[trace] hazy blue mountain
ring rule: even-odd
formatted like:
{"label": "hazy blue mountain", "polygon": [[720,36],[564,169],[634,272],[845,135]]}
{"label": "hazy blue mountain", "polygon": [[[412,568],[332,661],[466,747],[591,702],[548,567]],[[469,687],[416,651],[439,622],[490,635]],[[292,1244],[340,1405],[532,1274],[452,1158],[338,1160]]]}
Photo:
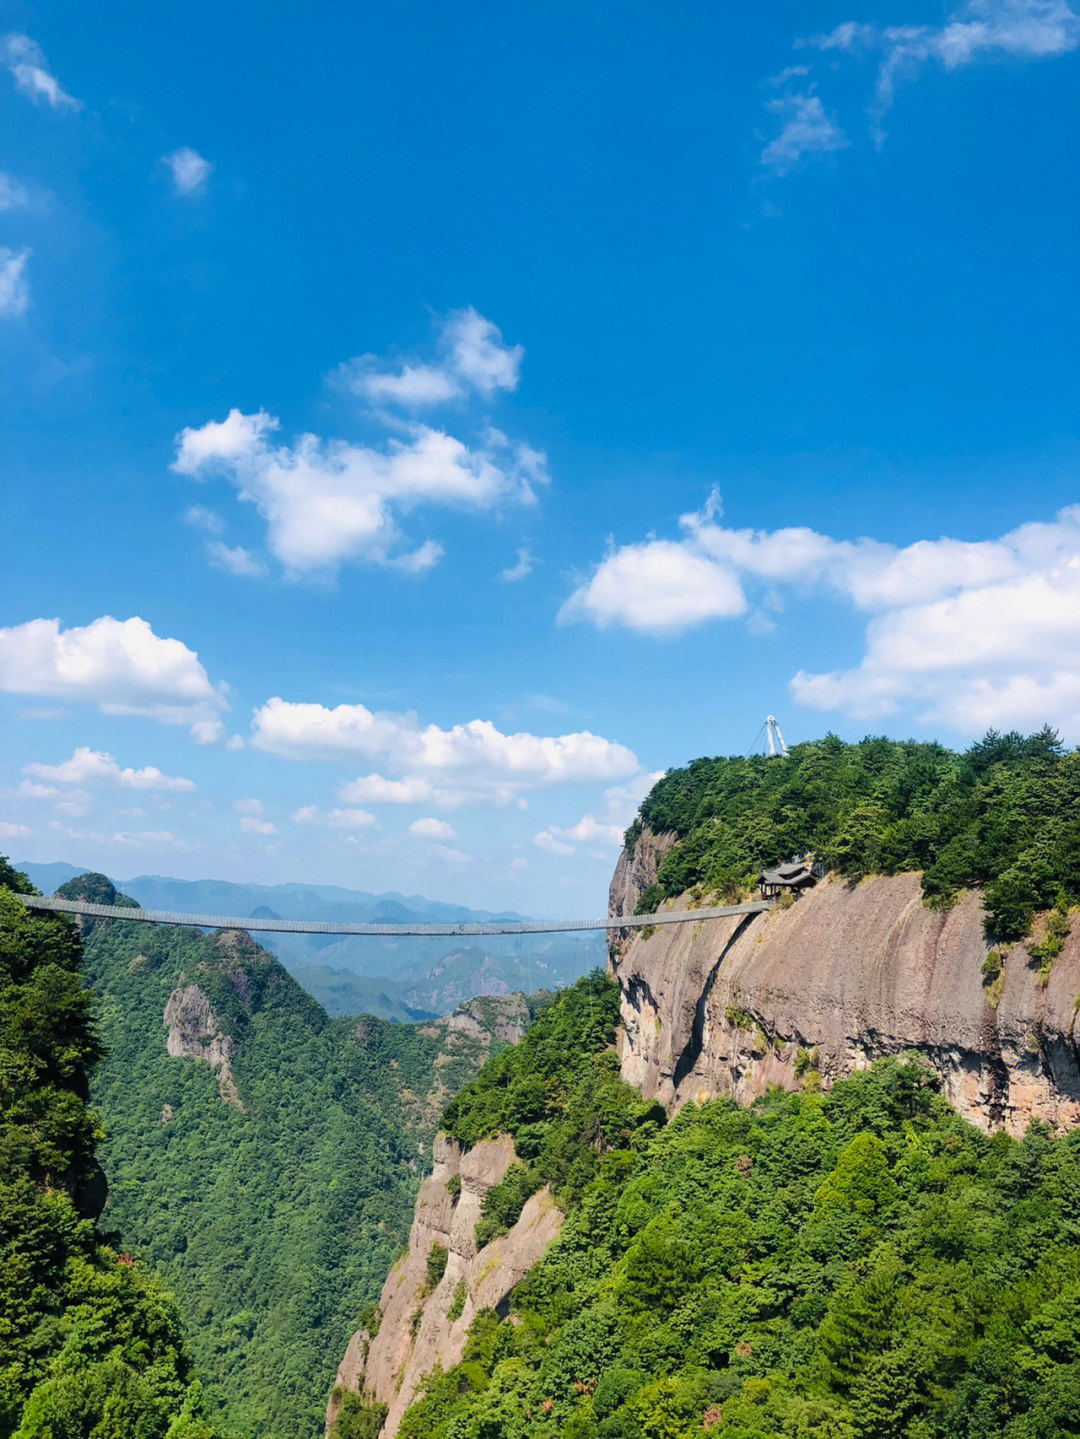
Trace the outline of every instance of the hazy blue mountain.
{"label": "hazy blue mountain", "polygon": [[[276,934],[267,932],[257,937],[311,993],[333,1014],[369,1012],[384,1018],[403,1020],[448,1012],[475,995],[560,988],[604,961],[604,942],[601,934],[497,936],[463,942],[451,938],[412,936],[348,937],[325,935]],[[514,912],[497,913],[395,892],[376,894],[331,885],[290,883],[272,885],[238,884],[217,880],[183,880],[157,874],[125,879],[111,877],[118,888],[145,908],[209,915],[322,920],[349,923],[479,923],[527,918]],[[88,870],[60,862],[51,864],[24,863],[18,866],[44,894]]]}

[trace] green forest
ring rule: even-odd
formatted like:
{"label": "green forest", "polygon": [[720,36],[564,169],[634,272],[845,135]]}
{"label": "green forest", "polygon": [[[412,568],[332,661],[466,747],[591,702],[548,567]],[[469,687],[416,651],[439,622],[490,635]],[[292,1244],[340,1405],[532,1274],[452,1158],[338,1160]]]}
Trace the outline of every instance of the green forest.
{"label": "green forest", "polygon": [[[508,1127],[526,1160],[524,1178],[553,1182],[568,1213],[561,1235],[512,1296],[510,1315],[477,1314],[460,1365],[432,1375],[398,1431],[406,1439],[686,1439],[705,1433],[738,1439],[1057,1439],[1080,1431],[1080,1130],[1058,1139],[1034,1124],[1023,1142],[974,1130],[949,1107],[920,1063],[883,1062],[822,1094],[813,1073],[799,1095],[774,1091],[746,1110],[725,1099],[686,1108],[669,1123],[616,1080],[609,1061],[615,987],[597,975],[563,994],[517,1049],[502,1054],[449,1106],[447,1125],[465,1140]],[[513,1214],[504,1194],[480,1220],[504,1225]]]}
{"label": "green forest", "polygon": [[[362,1311],[376,1298],[392,1260],[407,1236],[416,1190],[441,1108],[498,1044],[438,1022],[417,1027],[372,1018],[330,1019],[274,958],[243,934],[214,935],[128,923],[84,921],[82,947],[69,921],[25,916],[32,932],[61,936],[85,1034],[78,1101],[48,1092],[40,1102],[65,1105],[56,1115],[88,1155],[95,1142],[109,1192],[100,1223],[116,1247],[138,1254],[144,1283],[152,1270],[175,1295],[167,1312],[183,1323],[206,1414],[234,1439],[318,1434],[336,1366]],[[174,989],[197,983],[236,1050],[230,1066],[238,1104],[227,1102],[208,1062],[167,1055],[164,1010]],[[129,904],[102,875],[84,875],[62,888],[66,896]],[[488,1018],[493,1031],[498,1000],[470,1004],[470,1017]],[[97,1115],[88,1119],[87,1096]]]}
{"label": "green forest", "polygon": [[1080,903],[1080,751],[1067,752],[1054,731],[1046,728],[1030,736],[991,732],[960,755],[936,743],[899,742],[872,737],[851,745],[834,736],[792,747],[786,760],[762,757],[700,759],[667,773],[653,788],[625,839],[632,848],[643,826],[678,835],[679,843],[663,860],[656,883],[642,894],[638,912],[649,913],[663,900],[696,889],[732,898],[755,884],[761,869],[811,849],[828,868],[855,880],[870,873],[922,871],[924,896],[933,904],[948,905],[963,887],[982,886],[993,938],[1011,942],[1029,933],[1035,910]]}
{"label": "green forest", "polygon": [[105,1238],[97,1222],[105,1190],[94,1152],[101,1137],[97,1117],[88,1105],[88,1078],[102,1051],[92,1020],[91,998],[82,979],[79,937],[69,921],[28,911],[18,896],[32,892],[25,879],[0,858],[0,1436],[9,1439],[213,1439],[199,1383],[194,1380],[175,1300],[141,1261]]}

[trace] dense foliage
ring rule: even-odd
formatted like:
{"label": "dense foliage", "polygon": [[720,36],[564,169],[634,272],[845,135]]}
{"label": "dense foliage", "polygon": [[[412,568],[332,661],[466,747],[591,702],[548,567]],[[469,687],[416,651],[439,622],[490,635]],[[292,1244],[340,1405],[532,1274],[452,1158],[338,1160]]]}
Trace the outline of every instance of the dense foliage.
{"label": "dense foliage", "polygon": [[578,1199],[598,1171],[604,1152],[635,1141],[640,1143],[664,1121],[663,1107],[644,1100],[622,1080],[612,1044],[618,1015],[618,987],[597,970],[560,994],[515,1047],[503,1051],[484,1066],[477,1078],[452,1101],[443,1117],[443,1127],[466,1147],[501,1132],[512,1132],[521,1163],[513,1165],[501,1183],[488,1191],[477,1233],[478,1243],[485,1243],[513,1225],[530,1195],[547,1183],[564,1204]]}
{"label": "dense foliage", "polygon": [[198,1383],[191,1383],[174,1301],[140,1263],[104,1243],[95,1221],[105,1192],[93,1153],[100,1132],[87,1103],[87,1074],[100,1055],[90,1018],[90,997],[82,983],[80,942],[70,921],[28,911],[18,896],[31,892],[28,883],[0,857],[0,1439],[147,1439],[209,1439]]}
{"label": "dense foliage", "polygon": [[656,831],[675,831],[681,842],[664,859],[657,881],[641,898],[640,912],[696,886],[731,895],[755,881],[760,869],[810,849],[830,868],[854,878],[873,872],[923,871],[924,894],[933,902],[948,903],[962,887],[985,886],[986,908],[998,939],[1013,940],[1029,932],[1034,910],[1048,908],[1059,899],[1080,903],[1080,750],[1066,753],[1053,730],[1046,729],[1029,737],[992,732],[961,755],[934,743],[900,743],[877,737],[849,745],[834,736],[793,747],[788,758],[702,759],[668,774],[653,788],[626,839],[633,845],[643,823]]}
{"label": "dense foliage", "polygon": [[[475,1073],[488,1048],[472,1035],[437,1024],[419,1028],[371,1018],[330,1020],[274,958],[239,934],[218,936],[130,923],[98,922],[86,942],[86,965],[106,1054],[94,1077],[93,1098],[107,1133],[100,1150],[110,1189],[105,1221],[175,1289],[211,1410],[240,1436],[289,1439],[320,1433],[333,1372],[363,1309],[377,1296],[392,1259],[407,1236],[422,1159],[445,1099]],[[230,1070],[240,1107],[225,1100],[209,1063],[167,1055],[163,1014],[173,990],[195,983],[208,997],[221,1031],[236,1042]]]}
{"label": "dense foliage", "polygon": [[977,1132],[946,1105],[923,1068],[885,1062],[822,1093],[770,1094],[749,1110],[725,1100],[688,1108],[647,1142],[610,1151],[569,1215],[559,1238],[515,1293],[507,1320],[485,1310],[475,1319],[461,1365],[429,1377],[425,1394],[404,1417],[402,1439],[690,1439],[705,1432],[727,1439],[1057,1439],[1080,1431],[1080,1130],[1058,1141],[1036,1126],[1023,1142]]}

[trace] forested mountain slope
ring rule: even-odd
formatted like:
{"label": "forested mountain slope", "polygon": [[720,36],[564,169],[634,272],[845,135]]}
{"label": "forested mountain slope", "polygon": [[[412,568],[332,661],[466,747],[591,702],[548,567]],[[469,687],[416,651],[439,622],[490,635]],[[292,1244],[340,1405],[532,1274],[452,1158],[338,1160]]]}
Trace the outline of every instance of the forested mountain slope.
{"label": "forested mountain slope", "polygon": [[94,1152],[100,1133],[87,1101],[88,1077],[101,1051],[91,1020],[91,1001],[82,979],[82,954],[76,928],[64,918],[27,911],[18,895],[31,892],[27,881],[0,857],[0,1439],[83,1439],[212,1439],[198,1383],[193,1382],[175,1303],[139,1259],[106,1243],[96,1220],[106,1195]]}
{"label": "forested mountain slope", "polygon": [[[1036,1125],[1022,1142],[972,1129],[943,1101],[927,1069],[885,1061],[823,1094],[811,1069],[797,1095],[774,1091],[747,1109],[725,1099],[685,1108],[665,1126],[611,1075],[609,1058],[616,999],[594,987],[591,1012],[578,986],[530,1034],[528,1044],[498,1056],[448,1109],[448,1128],[470,1142],[499,1130],[511,1135],[523,1165],[488,1193],[480,1223],[492,1233],[512,1222],[525,1194],[546,1178],[567,1212],[558,1236],[499,1313],[476,1312],[457,1365],[431,1373],[397,1433],[415,1439],[688,1439],[706,1433],[725,1439],[1057,1439],[1080,1431],[1080,1130],[1058,1140]],[[385,1411],[355,1396],[341,1403],[333,1439],[375,1435]],[[554,1080],[568,1055],[576,1055],[568,1086]]]}
{"label": "forested mountain slope", "polygon": [[[489,1001],[448,1020],[416,1027],[372,1018],[331,1020],[274,959],[242,932],[214,934],[118,922],[84,921],[86,974],[94,990],[97,1027],[104,1053],[94,1077],[92,1096],[106,1133],[99,1153],[111,1187],[103,1222],[156,1267],[177,1293],[210,1405],[236,1435],[290,1438],[316,1434],[339,1352],[407,1234],[414,1195],[439,1111],[491,1050],[524,1030],[531,1015],[520,995]],[[62,892],[116,902],[116,892],[103,876],[82,876]]]}

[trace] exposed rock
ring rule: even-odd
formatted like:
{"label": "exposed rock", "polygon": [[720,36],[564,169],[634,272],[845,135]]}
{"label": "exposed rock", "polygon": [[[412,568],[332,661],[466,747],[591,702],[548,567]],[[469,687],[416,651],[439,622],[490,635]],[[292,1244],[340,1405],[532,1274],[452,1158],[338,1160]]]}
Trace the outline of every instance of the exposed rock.
{"label": "exposed rock", "polygon": [[[642,893],[655,882],[663,859],[677,842],[676,832],[655,833],[646,826],[641,830],[631,855],[624,847],[619,857],[609,889],[609,915],[633,915]],[[635,931],[629,930],[609,931],[609,951],[615,952],[624,947]]]}
{"label": "exposed rock", "polygon": [[[546,1187],[528,1200],[515,1227],[477,1252],[474,1231],[486,1191],[502,1179],[516,1156],[508,1136],[482,1142],[463,1154],[457,1142],[440,1133],[434,1144],[434,1171],[420,1187],[407,1253],[390,1272],[379,1303],[379,1327],[374,1339],[361,1330],[352,1338],[338,1372],[337,1389],[361,1392],[389,1408],[381,1439],[392,1439],[423,1378],[437,1363],[446,1370],[461,1360],[468,1328],[480,1308],[502,1309],[509,1295],[557,1234],[564,1218]],[[447,1250],[446,1270],[433,1292],[427,1293],[427,1258],[435,1242]],[[460,1284],[465,1284],[461,1313],[453,1320],[448,1317]],[[340,1398],[331,1398],[327,1419],[328,1431],[340,1406]],[[460,1175],[460,1192],[455,1200],[446,1186],[453,1176]]]}
{"label": "exposed rock", "polygon": [[236,1041],[222,1030],[220,1021],[206,994],[198,985],[188,984],[173,991],[165,1007],[163,1022],[168,1029],[166,1048],[170,1056],[206,1061],[215,1070],[222,1099],[238,1108],[243,1108],[231,1071],[231,1062],[237,1051]]}
{"label": "exposed rock", "polygon": [[1080,937],[1070,935],[1044,986],[1023,945],[1014,947],[1005,960],[999,995],[985,985],[980,969],[987,953],[981,896],[969,891],[945,912],[928,909],[922,901],[919,874],[870,877],[853,886],[832,875],[793,904],[759,915],[659,928],[646,939],[637,934],[610,966],[622,989],[621,1058],[624,1078],[671,1107],[724,1094],[748,1103],[770,1086],[800,1087],[796,1069],[815,1064],[825,1087],[880,1057],[918,1050],[939,1075],[946,1095],[965,1117],[984,1128],[1021,1134],[1033,1118],[1063,1130],[1080,1122],[1080,1069],[1074,1035],[1080,977]]}
{"label": "exposed rock", "polygon": [[447,1018],[448,1031],[465,1033],[487,1045],[493,1038],[504,1043],[515,1044],[522,1038],[532,1020],[527,1002],[521,994],[496,995],[468,1000]]}

